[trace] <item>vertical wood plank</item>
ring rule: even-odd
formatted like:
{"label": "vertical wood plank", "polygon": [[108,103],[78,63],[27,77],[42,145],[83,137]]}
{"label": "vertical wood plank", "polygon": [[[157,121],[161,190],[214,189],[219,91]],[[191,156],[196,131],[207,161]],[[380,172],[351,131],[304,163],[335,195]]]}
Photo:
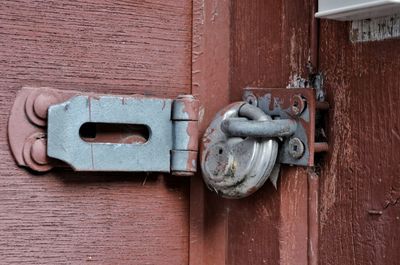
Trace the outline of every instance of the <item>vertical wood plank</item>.
{"label": "vertical wood plank", "polygon": [[[298,77],[307,78],[306,65],[309,59],[310,45],[310,25],[312,1],[234,1],[232,9],[232,47],[231,58],[232,62],[231,81],[231,101],[240,100],[243,87],[248,86],[271,87],[284,87],[294,83]],[[308,226],[307,206],[308,194],[307,172],[303,169],[283,167],[277,192],[269,182],[255,194],[245,200],[230,201],[228,264],[307,264]]]}
{"label": "vertical wood plank", "polygon": [[[202,135],[217,112],[228,104],[230,99],[230,88],[229,79],[231,67],[230,60],[230,12],[231,0],[194,0],[193,5],[192,83],[192,93],[201,100],[200,113],[200,135]],[[226,258],[228,234],[227,230],[229,212],[225,201],[206,189],[200,173],[191,180],[190,221],[190,265],[211,265],[228,264]]]}
{"label": "vertical wood plank", "polygon": [[349,36],[350,24],[342,22],[323,21],[321,31],[321,49],[320,54],[321,68],[325,73],[328,99],[333,107],[329,119],[329,135],[331,150],[328,157],[328,163],[324,166],[321,179],[321,191],[320,264],[397,264],[400,257],[398,235],[400,231],[400,180],[399,176],[400,166],[400,153],[398,149],[400,142],[400,111],[398,107],[400,100],[400,77],[399,73],[400,63],[400,40],[391,40],[363,43],[351,43]]}

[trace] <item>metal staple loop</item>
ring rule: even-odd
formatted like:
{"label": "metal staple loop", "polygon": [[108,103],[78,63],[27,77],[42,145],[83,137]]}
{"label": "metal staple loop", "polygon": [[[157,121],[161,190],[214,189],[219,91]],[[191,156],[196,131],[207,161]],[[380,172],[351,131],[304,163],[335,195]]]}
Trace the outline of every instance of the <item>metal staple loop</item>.
{"label": "metal staple loop", "polygon": [[224,121],[221,125],[224,132],[231,136],[242,137],[258,137],[262,138],[283,137],[292,135],[296,131],[297,125],[293,120],[282,120],[260,121],[249,120],[233,119],[229,119]]}
{"label": "metal staple loop", "polygon": [[[221,125],[221,129],[227,134],[231,136],[242,137],[258,137],[262,138],[283,137],[292,135],[296,131],[297,127],[297,123],[294,121],[289,119],[275,120],[250,120],[238,118],[231,118],[223,121]],[[240,109],[240,116],[249,118],[257,119],[260,115],[259,111],[263,114],[262,110],[256,107],[249,104],[244,104]]]}

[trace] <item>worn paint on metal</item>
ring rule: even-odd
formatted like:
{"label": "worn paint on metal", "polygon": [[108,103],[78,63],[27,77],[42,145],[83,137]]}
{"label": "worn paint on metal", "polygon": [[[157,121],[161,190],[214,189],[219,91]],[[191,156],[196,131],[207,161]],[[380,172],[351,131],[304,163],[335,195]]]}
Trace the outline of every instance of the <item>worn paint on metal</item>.
{"label": "worn paint on metal", "polygon": [[[26,87],[21,90],[16,99],[10,116],[8,130],[10,146],[18,165],[25,166],[37,171],[47,171],[56,166],[67,166],[59,161],[64,161],[76,170],[93,171],[148,171],[171,172],[177,175],[190,175],[196,172],[198,144],[198,101],[190,95],[180,96],[177,100],[147,97],[142,95],[126,96],[117,96],[101,95],[71,91],[65,91],[48,88],[36,88]],[[140,133],[129,135],[124,132],[112,132],[102,134],[92,139],[82,139],[79,132],[84,123],[105,124],[121,124],[144,125],[149,129],[149,139],[145,139]],[[42,142],[47,136],[47,148],[40,148]],[[48,159],[48,155],[58,160]],[[175,111],[172,106],[178,106]],[[154,161],[158,157],[161,161]],[[49,108],[49,117],[46,116]]]}
{"label": "worn paint on metal", "polygon": [[[299,138],[304,145],[305,149],[303,155],[299,158],[295,158],[290,155],[290,137],[283,138],[283,142],[279,152],[279,162],[286,164],[294,165],[313,166],[314,162],[315,123],[316,104],[316,94],[314,89],[310,88],[296,88],[291,89],[281,88],[270,89],[260,88],[245,88],[243,98],[247,98],[250,93],[256,96],[259,108],[269,115],[274,117],[278,117],[281,119],[290,119],[296,122],[297,124],[296,130],[294,131],[293,136]],[[320,103],[324,106],[326,104]]]}
{"label": "worn paint on metal", "polygon": [[171,153],[171,170],[174,175],[182,176],[191,175],[197,170],[197,165],[198,137],[199,101],[191,95],[182,95],[173,101],[172,118],[174,127],[173,142],[173,149]]}
{"label": "worn paint on metal", "polygon": [[[172,104],[172,100],[166,99],[122,97],[112,96],[81,96],[74,97],[67,101],[57,105],[53,105],[49,107],[47,136],[48,140],[48,155],[65,162],[78,171],[147,171],[170,172],[170,167],[169,155],[172,148],[172,133],[173,127],[170,119]],[[150,139],[144,144],[135,144],[85,142],[80,138],[79,131],[83,124],[88,122],[97,123],[124,124],[135,124],[148,126],[150,133]]]}

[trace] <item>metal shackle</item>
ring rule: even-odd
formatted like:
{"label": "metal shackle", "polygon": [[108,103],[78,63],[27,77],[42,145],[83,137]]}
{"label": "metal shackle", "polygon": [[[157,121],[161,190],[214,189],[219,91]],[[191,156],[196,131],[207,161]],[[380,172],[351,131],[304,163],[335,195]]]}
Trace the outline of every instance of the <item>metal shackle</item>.
{"label": "metal shackle", "polygon": [[[258,190],[269,178],[274,168],[278,152],[278,144],[277,140],[268,136],[248,135],[240,133],[240,129],[245,129],[246,123],[268,124],[272,121],[271,117],[266,114],[260,109],[244,102],[238,102],[229,105],[218,113],[206,131],[202,140],[201,155],[201,164],[204,180],[208,187],[223,197],[228,198],[241,198],[246,197]],[[289,132],[293,130],[292,124],[286,124],[283,129]],[[273,127],[272,130],[282,129]],[[276,135],[276,131],[272,133]]]}

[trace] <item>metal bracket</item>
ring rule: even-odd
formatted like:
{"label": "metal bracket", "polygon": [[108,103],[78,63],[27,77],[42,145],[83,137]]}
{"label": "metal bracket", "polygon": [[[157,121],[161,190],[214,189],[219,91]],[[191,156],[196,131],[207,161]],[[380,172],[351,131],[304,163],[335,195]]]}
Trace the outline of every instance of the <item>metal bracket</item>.
{"label": "metal bracket", "polygon": [[[277,162],[285,164],[307,166],[314,166],[314,153],[328,150],[328,144],[325,142],[315,142],[316,109],[325,110],[329,108],[328,102],[318,102],[316,99],[316,91],[312,88],[298,88],[294,89],[280,88],[267,89],[265,88],[245,88],[243,98],[249,104],[259,107],[267,114],[272,117],[274,121],[280,120],[284,121],[283,126],[287,123],[287,127],[281,127],[288,130],[283,132],[285,137],[281,137],[281,146],[279,149],[278,160]],[[295,122],[298,125],[289,127],[289,121]],[[275,125],[280,124],[275,122]]]}
{"label": "metal bracket", "polygon": [[[170,172],[175,175],[191,175],[196,171],[198,143],[198,101],[190,95],[179,96],[175,99],[152,98],[139,95],[131,96],[118,96],[87,94],[75,91],[64,91],[48,88],[35,88],[25,87],[18,94],[10,116],[8,132],[10,146],[18,165],[28,167],[36,171],[47,171],[54,167],[62,167],[67,165],[78,171],[145,171]],[[141,138],[137,135],[106,135],[102,142],[86,141],[80,134],[81,127],[89,123],[95,124],[136,125],[145,126],[149,132],[148,139]],[[120,140],[107,142],[111,138]],[[127,137],[136,139],[127,141]]]}

